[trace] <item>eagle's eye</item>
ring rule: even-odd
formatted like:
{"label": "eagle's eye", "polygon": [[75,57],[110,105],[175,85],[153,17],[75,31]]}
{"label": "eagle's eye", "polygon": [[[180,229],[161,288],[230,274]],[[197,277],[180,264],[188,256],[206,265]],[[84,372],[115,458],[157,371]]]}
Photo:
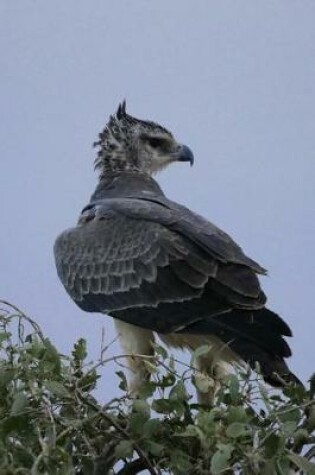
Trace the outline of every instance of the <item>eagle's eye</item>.
{"label": "eagle's eye", "polygon": [[156,137],[148,137],[148,141],[149,145],[153,148],[159,148],[164,145],[165,141],[164,139]]}

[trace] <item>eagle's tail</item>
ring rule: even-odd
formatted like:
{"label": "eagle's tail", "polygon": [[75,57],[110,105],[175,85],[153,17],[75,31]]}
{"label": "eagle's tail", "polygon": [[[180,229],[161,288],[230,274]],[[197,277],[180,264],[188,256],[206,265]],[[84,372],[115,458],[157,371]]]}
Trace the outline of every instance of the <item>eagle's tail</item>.
{"label": "eagle's tail", "polygon": [[290,371],[284,359],[291,356],[291,350],[288,344],[283,337],[292,335],[290,328],[277,314],[266,308],[251,311],[238,309],[202,320],[195,323],[184,330],[196,334],[213,334],[226,344],[243,360],[250,364],[253,369],[257,369],[257,362],[259,366],[260,371],[266,382],[276,387],[282,387],[290,383],[294,383],[298,385],[302,385],[301,381]]}
{"label": "eagle's tail", "polygon": [[[260,369],[263,377],[266,382],[271,385],[275,387],[285,387],[286,385],[293,384],[300,386],[303,386],[303,384],[295,374],[291,372],[286,363],[282,358],[271,357],[269,362],[266,358],[263,362],[258,362],[260,365]],[[252,367],[255,369],[253,364],[249,361]]]}

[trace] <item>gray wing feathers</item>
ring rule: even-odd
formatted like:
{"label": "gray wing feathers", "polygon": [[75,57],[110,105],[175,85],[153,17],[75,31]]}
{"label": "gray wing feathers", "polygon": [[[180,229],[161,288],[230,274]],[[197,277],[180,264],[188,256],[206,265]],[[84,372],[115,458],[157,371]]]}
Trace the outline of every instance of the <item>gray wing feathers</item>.
{"label": "gray wing feathers", "polygon": [[82,299],[83,295],[91,292],[108,294],[125,291],[139,286],[142,280],[152,281],[156,279],[157,265],[167,265],[168,259],[166,254],[157,242],[157,224],[143,223],[136,221],[127,220],[121,217],[111,217],[110,219],[104,220],[95,219],[83,225],[64,232],[57,240],[55,244],[55,254],[58,273],[70,295],[77,300]]}
{"label": "gray wing feathers", "polygon": [[152,221],[157,222],[178,233],[185,236],[219,260],[223,262],[228,262],[243,265],[248,267],[258,274],[266,274],[266,270],[257,263],[245,255],[240,247],[233,241],[231,237],[213,224],[201,216],[185,207],[169,200],[162,196],[153,201],[142,199],[123,199],[109,200],[116,211],[126,216],[136,219],[148,219]]}
{"label": "gray wing feathers", "polygon": [[255,272],[259,274],[266,274],[266,270],[257,263],[245,255],[240,247],[232,240],[230,236],[205,219],[201,216],[180,205],[172,203],[177,212],[180,217],[180,220],[175,222],[173,226],[176,231],[182,232],[194,242],[205,249],[208,252],[212,253],[218,259],[222,261],[246,266],[250,268]]}
{"label": "gray wing feathers", "polygon": [[[246,257],[238,247],[224,234],[222,238],[225,243],[226,251],[219,256],[217,250],[213,251],[212,238],[219,232],[202,218],[187,211],[180,213],[181,207],[172,209],[164,204],[138,199],[110,199],[89,207],[83,213],[77,227],[64,232],[55,242],[55,255],[58,273],[66,289],[73,299],[84,309],[107,312],[132,306],[157,305],[161,302],[171,302],[187,300],[199,296],[203,291],[206,285],[223,298],[242,308],[255,308],[261,306],[264,298],[252,265],[245,265]],[[211,229],[206,240],[205,231],[208,223]],[[228,255],[234,256],[229,264]]]}

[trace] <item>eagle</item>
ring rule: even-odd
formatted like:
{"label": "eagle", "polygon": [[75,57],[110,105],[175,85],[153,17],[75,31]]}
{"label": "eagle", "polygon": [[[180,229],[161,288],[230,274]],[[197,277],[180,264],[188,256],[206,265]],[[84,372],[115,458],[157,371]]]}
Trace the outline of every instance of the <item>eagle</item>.
{"label": "eagle", "polygon": [[[206,344],[207,351],[199,355],[196,363],[198,370],[219,382],[234,365],[248,364],[254,369],[259,367],[264,380],[273,386],[280,387],[290,383],[300,384],[299,380],[289,369],[284,360],[292,354],[285,337],[292,336],[290,328],[281,317],[266,307],[266,298],[257,276],[266,274],[266,270],[246,255],[230,236],[201,216],[166,197],[153,175],[175,162],[187,162],[193,165],[194,157],[190,148],[178,142],[170,131],[155,122],[135,118],[127,113],[125,100],[111,117],[94,145],[98,148],[95,167],[99,172],[99,181],[90,201],[83,209],[76,226],[63,232],[56,240],[54,250],[57,273],[68,294],[81,309],[88,312],[99,312],[113,317],[123,349],[129,356],[129,365],[132,375],[129,386],[131,393],[136,394],[148,374],[143,359],[131,355],[153,355],[156,335],[169,347],[193,351]],[[199,394],[200,402],[207,402],[207,395]]]}

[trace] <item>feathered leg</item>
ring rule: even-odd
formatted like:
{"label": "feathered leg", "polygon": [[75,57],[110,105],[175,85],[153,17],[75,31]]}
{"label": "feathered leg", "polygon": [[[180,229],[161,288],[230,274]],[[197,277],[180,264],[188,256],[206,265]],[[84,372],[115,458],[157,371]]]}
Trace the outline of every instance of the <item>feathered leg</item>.
{"label": "feathered leg", "polygon": [[131,372],[131,376],[128,385],[129,390],[133,397],[137,397],[140,388],[143,382],[149,378],[149,374],[145,366],[143,359],[136,355],[145,355],[149,356],[154,354],[154,350],[153,346],[154,338],[153,332],[149,330],[143,329],[134,325],[126,323],[120,320],[116,319],[114,321],[119,337],[121,345],[125,353],[132,356],[128,356],[128,365]]}

